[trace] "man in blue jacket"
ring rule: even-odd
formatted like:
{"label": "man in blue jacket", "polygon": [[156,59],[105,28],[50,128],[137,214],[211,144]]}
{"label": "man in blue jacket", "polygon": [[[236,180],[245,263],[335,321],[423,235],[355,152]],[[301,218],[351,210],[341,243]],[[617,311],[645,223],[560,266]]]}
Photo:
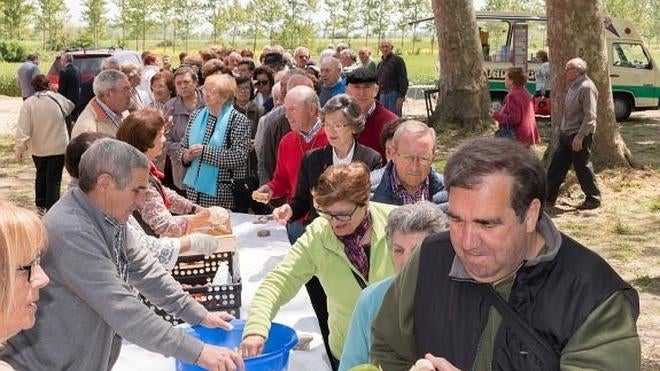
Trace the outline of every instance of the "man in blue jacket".
{"label": "man in blue jacket", "polygon": [[378,202],[398,205],[409,204],[424,200],[428,200],[441,206],[444,212],[448,200],[448,196],[444,186],[443,177],[431,167],[434,153],[436,136],[434,130],[425,124],[418,121],[410,120],[402,123],[397,129],[392,140],[394,153],[390,162],[381,170],[377,170],[372,173],[372,200]]}

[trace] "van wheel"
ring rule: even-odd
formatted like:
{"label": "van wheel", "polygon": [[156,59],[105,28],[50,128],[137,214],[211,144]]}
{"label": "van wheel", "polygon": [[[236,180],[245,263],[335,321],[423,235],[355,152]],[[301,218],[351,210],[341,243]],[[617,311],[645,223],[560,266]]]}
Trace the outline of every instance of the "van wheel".
{"label": "van wheel", "polygon": [[613,101],[615,116],[617,122],[622,122],[626,121],[629,117],[632,111],[632,104],[629,97],[623,95],[617,94],[613,96]]}

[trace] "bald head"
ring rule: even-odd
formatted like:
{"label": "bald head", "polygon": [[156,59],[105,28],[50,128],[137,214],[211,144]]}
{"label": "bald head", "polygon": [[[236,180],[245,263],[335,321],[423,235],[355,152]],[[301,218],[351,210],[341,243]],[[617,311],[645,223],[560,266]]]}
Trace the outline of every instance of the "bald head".
{"label": "bald head", "polygon": [[317,121],[320,108],[320,103],[315,91],[309,86],[302,85],[291,88],[287,94],[284,100],[285,115],[290,125],[292,130],[302,132],[309,132]]}
{"label": "bald head", "polygon": [[289,79],[287,83],[287,90],[290,90],[298,86],[305,86],[309,87],[313,89],[314,87],[313,82],[307,76],[301,75],[294,75],[289,78]]}

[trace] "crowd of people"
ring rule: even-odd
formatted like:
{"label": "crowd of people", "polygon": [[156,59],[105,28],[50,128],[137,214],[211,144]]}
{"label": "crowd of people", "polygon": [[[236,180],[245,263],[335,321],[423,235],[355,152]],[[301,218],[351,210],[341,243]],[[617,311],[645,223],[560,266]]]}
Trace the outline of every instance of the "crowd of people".
{"label": "crowd of people", "polygon": [[[2,201],[0,220],[0,369],[112,369],[125,339],[144,348],[213,370],[242,370],[244,358],[263,353],[271,322],[279,310],[305,285],[319,323],[329,363],[334,371],[371,363],[388,370],[408,370],[421,358],[428,360],[430,370],[629,369],[640,368],[640,345],[636,325],[639,309],[638,293],[598,256],[558,230],[546,213],[572,161],[587,197],[582,208],[598,207],[601,199],[589,163],[589,150],[595,125],[595,92],[583,60],[575,58],[565,66],[570,99],[562,125],[562,139],[548,174],[530,147],[540,141],[521,69],[510,68],[505,81],[510,92],[494,120],[515,127],[516,139],[479,138],[468,141],[451,155],[444,169],[433,169],[437,132],[422,122],[399,117],[408,85],[404,59],[392,53],[391,41],[380,42],[381,62],[372,61],[366,47],[356,55],[348,46],[325,50],[316,64],[306,47],[296,48],[290,56],[279,46],[269,47],[255,60],[252,51],[211,48],[180,57],[180,67],[173,69],[170,57],[144,53],[142,66],[106,58],[92,84],[93,95],[78,113],[69,136],[65,119],[78,109],[85,84],[78,83],[77,101],[50,90],[43,74],[34,74],[21,114],[16,146],[17,159],[30,147],[37,167],[36,205],[42,216]],[[231,314],[209,311],[186,294],[169,273],[181,252],[192,251],[208,255],[214,251],[214,240],[197,229],[219,219],[228,222],[231,211],[271,215],[285,227],[292,246],[285,259],[264,278],[249,308],[240,351],[205,344],[160,318],[140,301],[136,292],[187,323],[230,329]],[[59,190],[64,166],[73,180],[61,199]],[[66,53],[61,58],[71,76],[72,55]]]}

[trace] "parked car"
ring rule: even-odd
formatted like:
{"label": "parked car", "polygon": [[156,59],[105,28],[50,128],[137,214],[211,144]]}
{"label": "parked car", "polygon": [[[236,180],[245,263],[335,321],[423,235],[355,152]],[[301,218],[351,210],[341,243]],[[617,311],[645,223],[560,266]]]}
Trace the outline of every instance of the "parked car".
{"label": "parked car", "polygon": [[[142,64],[140,53],[134,51],[110,48],[101,50],[83,50],[71,51],[74,57],[73,64],[79,69],[81,78],[81,84],[94,78],[99,71],[100,71],[102,60],[111,56],[117,58],[120,64],[129,61],[140,64]],[[60,59],[60,55],[57,55],[47,75],[47,78],[56,90],[59,86],[59,73],[61,69]]]}

